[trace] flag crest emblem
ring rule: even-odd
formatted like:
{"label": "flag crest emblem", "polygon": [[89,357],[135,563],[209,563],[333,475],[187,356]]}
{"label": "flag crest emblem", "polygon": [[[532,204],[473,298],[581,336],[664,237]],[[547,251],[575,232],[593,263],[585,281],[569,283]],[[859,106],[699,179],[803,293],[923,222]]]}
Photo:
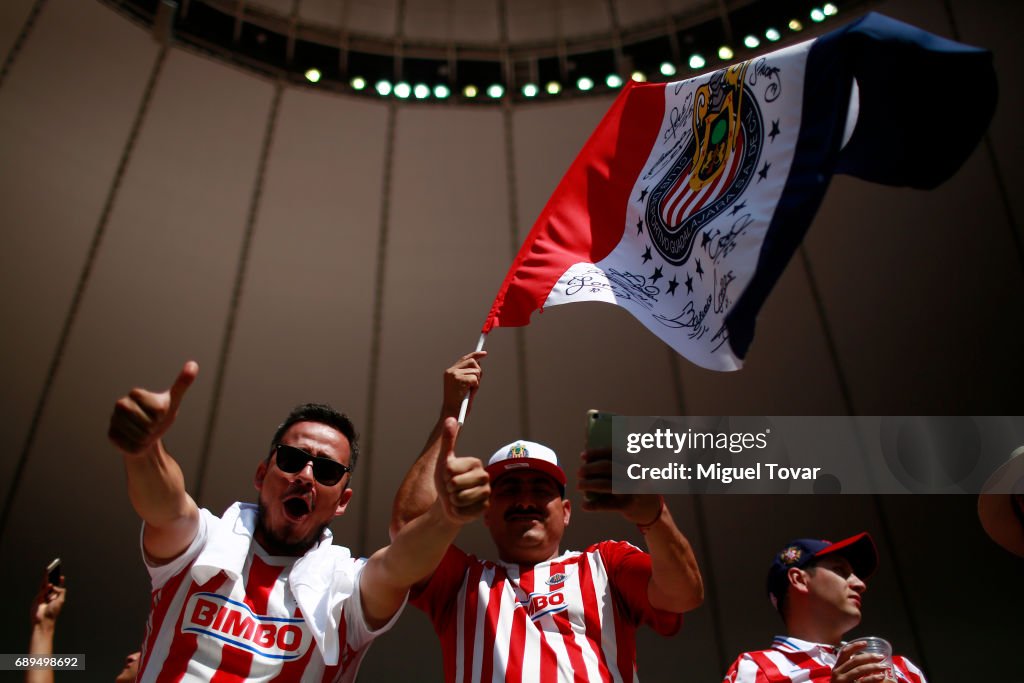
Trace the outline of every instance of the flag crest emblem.
{"label": "flag crest emblem", "polygon": [[750,62],[743,62],[727,69],[715,72],[688,97],[669,122],[681,129],[689,118],[689,131],[683,133],[680,129],[678,146],[682,151],[671,165],[656,165],[647,175],[654,185],[645,213],[651,243],[665,260],[676,267],[689,261],[695,240],[700,231],[741,196],[755,173],[763,145],[763,119],[755,97],[743,80]]}
{"label": "flag crest emblem", "polygon": [[514,444],[509,450],[506,456],[507,459],[518,458],[529,458],[529,452],[527,448],[521,444]]}

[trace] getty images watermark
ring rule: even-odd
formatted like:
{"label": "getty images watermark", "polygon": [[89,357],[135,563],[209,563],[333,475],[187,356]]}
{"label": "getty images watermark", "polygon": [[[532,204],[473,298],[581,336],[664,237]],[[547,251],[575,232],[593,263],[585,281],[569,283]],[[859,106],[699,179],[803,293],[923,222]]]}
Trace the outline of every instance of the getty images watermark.
{"label": "getty images watermark", "polygon": [[830,494],[979,493],[988,478],[1024,440],[1024,416],[895,417],[639,417],[615,416],[612,420],[614,492],[621,493],[787,493]]}

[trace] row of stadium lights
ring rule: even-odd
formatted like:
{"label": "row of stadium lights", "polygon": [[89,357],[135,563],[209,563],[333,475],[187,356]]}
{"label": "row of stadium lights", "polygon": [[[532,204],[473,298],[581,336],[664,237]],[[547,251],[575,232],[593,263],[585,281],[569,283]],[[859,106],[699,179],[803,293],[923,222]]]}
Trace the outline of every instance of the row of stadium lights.
{"label": "row of stadium lights", "polygon": [[[373,87],[382,98],[392,95],[400,99],[414,98],[422,101],[432,95],[437,99],[446,99],[452,94],[448,85],[440,84],[431,87],[422,83],[414,85],[404,82],[393,84],[387,80],[378,80]],[[817,24],[838,13],[837,5],[827,2],[823,7],[813,9],[810,13],[811,20]],[[492,99],[501,99],[505,93],[505,87],[499,84],[492,84],[485,89],[485,94]],[[688,61],[689,67],[694,70],[705,68],[707,62],[701,54],[692,54]],[[523,84],[521,91],[524,97],[533,98],[540,93],[540,86],[532,83]],[[663,62],[659,68],[661,76],[671,77],[677,74],[676,66],[670,62]],[[622,87],[624,80],[617,74],[609,74],[605,79],[606,85],[612,89]],[[583,76],[575,84],[580,91],[589,91],[595,87],[595,83],[591,78]],[[350,84],[354,91],[363,91],[370,85],[364,78],[357,76],[351,79]],[[729,46],[723,45],[718,50],[718,58],[723,61],[733,60],[735,53]],[[742,40],[747,49],[757,49],[761,44],[761,40],[751,33]],[[555,80],[544,85],[544,90],[549,96],[561,93],[562,85]],[[765,30],[764,37],[770,42],[776,42],[782,38],[781,32],[773,27]],[[462,92],[464,97],[472,99],[480,95],[480,89],[475,85],[466,85]],[[314,68],[305,72],[306,79],[312,83],[317,83],[321,77],[320,71]],[[789,31],[796,32],[803,31],[803,24],[795,18],[788,22]],[[635,70],[631,75],[632,81],[647,82],[646,74]]]}

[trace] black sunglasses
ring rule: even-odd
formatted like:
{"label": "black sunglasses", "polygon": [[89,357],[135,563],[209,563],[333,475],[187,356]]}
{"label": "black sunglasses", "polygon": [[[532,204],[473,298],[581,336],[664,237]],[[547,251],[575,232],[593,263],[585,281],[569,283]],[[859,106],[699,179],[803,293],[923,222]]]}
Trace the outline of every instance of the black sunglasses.
{"label": "black sunglasses", "polygon": [[312,455],[299,448],[283,444],[276,444],[274,448],[277,456],[276,461],[278,468],[283,472],[292,474],[300,472],[308,462],[312,461],[313,477],[320,483],[326,486],[332,486],[338,483],[346,473],[352,472],[352,468],[327,457]]}

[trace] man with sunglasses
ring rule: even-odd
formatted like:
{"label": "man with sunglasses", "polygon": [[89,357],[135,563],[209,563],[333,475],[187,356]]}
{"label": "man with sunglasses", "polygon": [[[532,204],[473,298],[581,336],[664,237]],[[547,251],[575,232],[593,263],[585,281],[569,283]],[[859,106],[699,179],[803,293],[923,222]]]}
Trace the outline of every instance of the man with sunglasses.
{"label": "man with sunglasses", "polygon": [[257,466],[254,479],[259,504],[234,503],[220,518],[197,506],[185,489],[181,469],[163,446],[162,438],[173,423],[183,396],[198,374],[198,365],[188,362],[170,389],[160,394],[136,388],[116,403],[107,435],[123,454],[131,502],[143,521],[142,552],[153,583],[152,608],[147,625],[138,680],[236,680],[353,681],[370,642],[392,625],[403,605],[409,588],[432,572],[462,525],[480,515],[489,495],[486,473],[478,461],[451,457],[439,462],[433,473],[436,487],[447,494],[367,561],[353,559],[347,549],[332,544],[328,523],[344,512],[354,493],[348,485],[359,454],[356,433],[347,417],[322,404],[306,404],[293,411],[275,433],[269,453]]}
{"label": "man with sunglasses", "polygon": [[[636,524],[645,538],[649,553],[625,542],[603,541],[577,553],[559,548],[571,515],[571,503],[565,496],[566,477],[554,451],[541,444],[519,440],[496,450],[486,469],[491,481],[490,503],[483,516],[497,551],[498,560],[477,559],[452,546],[433,575],[412,589],[409,602],[426,612],[441,640],[445,681],[574,682],[636,679],[635,632],[644,623],[662,635],[671,635],[680,627],[683,613],[699,606],[703,597],[702,580],[692,551],[660,496],[612,495],[609,453],[587,452],[579,472],[579,490],[593,494],[582,506],[587,510],[614,510]],[[433,502],[439,490],[429,472],[450,454],[461,397],[480,386],[482,351],[466,355],[445,372],[445,395],[440,419],[423,453],[407,475],[393,503],[392,534],[404,533]]]}
{"label": "man with sunglasses", "polygon": [[867,650],[867,641],[857,639],[844,646],[843,636],[860,623],[862,597],[867,588],[865,581],[879,565],[877,551],[870,534],[861,533],[837,542],[807,538],[791,540],[774,556],[767,578],[768,597],[785,623],[787,635],[775,637],[769,650],[742,653],[728,670],[723,683],[788,683],[793,681],[811,683],[926,683],[923,673],[905,657],[892,655],[890,668],[883,661],[883,655]]}

